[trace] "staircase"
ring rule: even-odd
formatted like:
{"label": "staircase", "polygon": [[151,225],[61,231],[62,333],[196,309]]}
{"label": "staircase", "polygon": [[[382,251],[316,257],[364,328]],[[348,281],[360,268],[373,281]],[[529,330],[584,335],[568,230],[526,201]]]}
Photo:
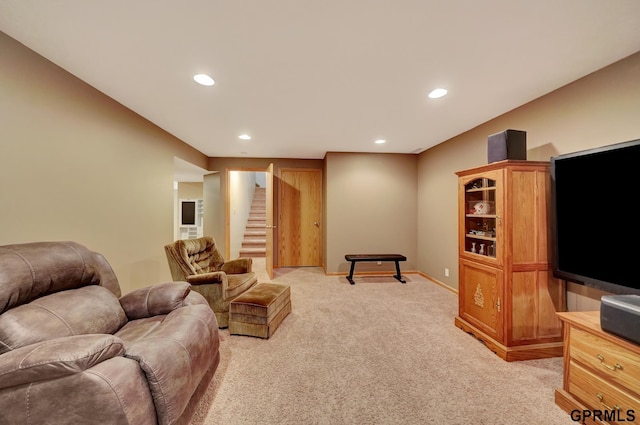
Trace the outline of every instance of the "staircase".
{"label": "staircase", "polygon": [[255,190],[241,248],[239,253],[241,257],[265,257],[266,251],[266,188],[256,187]]}

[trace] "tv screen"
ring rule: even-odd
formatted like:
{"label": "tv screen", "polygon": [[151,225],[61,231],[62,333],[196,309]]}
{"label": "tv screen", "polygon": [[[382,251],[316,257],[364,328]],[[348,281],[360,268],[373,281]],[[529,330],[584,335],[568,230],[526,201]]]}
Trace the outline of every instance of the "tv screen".
{"label": "tv screen", "polygon": [[640,294],[640,278],[637,252],[640,247],[640,241],[633,236],[639,231],[635,226],[640,224],[640,215],[637,207],[636,190],[640,186],[639,171],[635,168],[640,166],[640,139],[617,144],[551,157],[553,258],[553,275],[559,278],[597,288],[607,292],[622,294]]}
{"label": "tv screen", "polygon": [[196,225],[196,201],[181,201],[181,225]]}

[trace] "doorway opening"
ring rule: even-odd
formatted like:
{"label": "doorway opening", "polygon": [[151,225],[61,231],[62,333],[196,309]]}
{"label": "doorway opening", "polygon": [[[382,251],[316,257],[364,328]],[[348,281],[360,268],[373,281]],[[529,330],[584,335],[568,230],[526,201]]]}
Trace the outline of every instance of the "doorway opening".
{"label": "doorway opening", "polygon": [[[258,241],[252,241],[260,244],[260,256],[255,252],[244,254],[254,259],[255,271],[264,271],[269,280],[273,277],[274,245],[273,231],[274,227],[273,222],[273,164],[269,164],[266,168],[247,168],[227,169],[226,176],[225,243],[225,253],[228,258],[235,258],[240,254],[245,236],[249,231],[251,236]],[[250,206],[253,202],[254,195],[258,198],[255,203],[259,206],[259,217],[253,217]],[[232,225],[232,218],[237,216],[238,220],[234,220]],[[264,208],[262,208],[262,199],[264,199]],[[238,173],[232,177],[233,171]],[[231,251],[232,243],[235,250]]]}
{"label": "doorway opening", "polygon": [[203,192],[203,187],[204,175],[210,172],[178,157],[174,157],[174,168],[173,195],[174,212],[173,235],[173,240],[186,239],[191,239],[203,236],[204,211]]}
{"label": "doorway opening", "polygon": [[266,254],[266,172],[234,170],[229,172],[229,241],[228,245],[229,253],[229,258],[245,257],[264,258]]}

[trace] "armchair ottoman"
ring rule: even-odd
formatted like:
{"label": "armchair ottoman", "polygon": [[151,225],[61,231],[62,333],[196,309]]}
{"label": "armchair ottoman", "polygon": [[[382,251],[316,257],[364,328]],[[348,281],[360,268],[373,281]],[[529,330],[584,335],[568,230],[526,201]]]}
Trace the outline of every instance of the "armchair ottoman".
{"label": "armchair ottoman", "polygon": [[251,289],[233,300],[230,304],[229,330],[230,334],[260,337],[266,339],[270,338],[286,317],[291,311],[290,286],[271,283],[259,283]]}

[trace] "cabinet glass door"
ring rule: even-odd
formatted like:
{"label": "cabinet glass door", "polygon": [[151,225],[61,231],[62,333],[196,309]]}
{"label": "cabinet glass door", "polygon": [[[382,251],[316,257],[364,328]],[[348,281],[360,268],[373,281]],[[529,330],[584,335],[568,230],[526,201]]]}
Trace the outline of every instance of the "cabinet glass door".
{"label": "cabinet glass door", "polygon": [[497,221],[498,217],[496,207],[496,180],[482,177],[474,179],[470,181],[465,185],[464,192],[464,231],[465,235],[464,240],[464,251],[468,253],[494,258],[498,256],[497,249]]}

